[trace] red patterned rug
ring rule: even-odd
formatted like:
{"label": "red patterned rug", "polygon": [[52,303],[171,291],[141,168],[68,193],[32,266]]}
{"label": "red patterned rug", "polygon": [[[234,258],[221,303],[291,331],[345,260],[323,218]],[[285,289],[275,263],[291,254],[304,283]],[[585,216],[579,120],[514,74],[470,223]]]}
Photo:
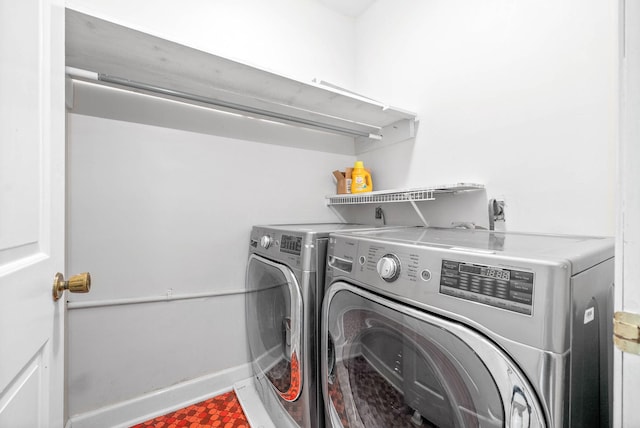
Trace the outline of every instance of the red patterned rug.
{"label": "red patterned rug", "polygon": [[147,421],[133,426],[132,428],[174,428],[178,427],[199,428],[208,428],[212,427],[221,428],[251,428],[234,392],[231,391],[226,393],[176,411]]}

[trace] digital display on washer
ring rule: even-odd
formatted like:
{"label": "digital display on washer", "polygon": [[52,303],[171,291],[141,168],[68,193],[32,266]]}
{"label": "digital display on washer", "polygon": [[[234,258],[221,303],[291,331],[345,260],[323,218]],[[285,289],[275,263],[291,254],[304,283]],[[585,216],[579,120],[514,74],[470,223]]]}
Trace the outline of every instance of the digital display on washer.
{"label": "digital display on washer", "polygon": [[299,256],[301,253],[302,241],[302,237],[293,236],[291,235],[287,235],[283,234],[281,238],[280,247],[280,252],[297,255]]}
{"label": "digital display on washer", "polygon": [[459,267],[459,271],[462,273],[467,273],[485,276],[504,280],[509,281],[510,277],[510,270],[491,268],[493,267],[479,266],[475,265],[461,264]]}
{"label": "digital display on washer", "polygon": [[440,279],[440,293],[449,295],[529,315],[532,315],[533,303],[534,274],[530,272],[449,260],[443,260]]}

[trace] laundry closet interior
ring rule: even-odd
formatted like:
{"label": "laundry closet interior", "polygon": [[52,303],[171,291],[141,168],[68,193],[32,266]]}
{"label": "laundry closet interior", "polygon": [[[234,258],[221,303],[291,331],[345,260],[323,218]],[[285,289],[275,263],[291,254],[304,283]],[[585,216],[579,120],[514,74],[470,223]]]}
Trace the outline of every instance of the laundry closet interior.
{"label": "laundry closet interior", "polygon": [[378,0],[351,14],[328,1],[312,0],[145,2],[67,0],[66,34],[67,58],[67,272],[90,271],[94,281],[90,294],[68,294],[67,333],[67,411],[74,427],[119,417],[124,421],[228,388],[251,375],[245,312],[245,273],[252,225],[351,222],[379,224],[373,204],[341,207],[330,201],[337,191],[331,173],[362,161],[372,172],[375,191],[397,192],[418,188],[434,191],[425,202],[382,204],[387,224],[445,227],[457,225],[489,227],[488,200],[504,201],[506,231],[605,236],[615,235],[615,140],[617,129],[617,44],[616,9],[598,1],[470,1]]}

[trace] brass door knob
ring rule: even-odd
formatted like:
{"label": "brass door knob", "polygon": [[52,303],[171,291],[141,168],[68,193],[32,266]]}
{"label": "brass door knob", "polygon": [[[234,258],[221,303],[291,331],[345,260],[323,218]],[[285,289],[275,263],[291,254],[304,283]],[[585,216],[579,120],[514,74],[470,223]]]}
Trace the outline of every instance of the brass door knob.
{"label": "brass door knob", "polygon": [[89,273],[83,273],[72,276],[68,281],[64,281],[64,277],[60,272],[55,274],[53,286],[53,297],[54,301],[59,300],[65,290],[75,293],[86,293],[90,291],[91,283],[91,277]]}

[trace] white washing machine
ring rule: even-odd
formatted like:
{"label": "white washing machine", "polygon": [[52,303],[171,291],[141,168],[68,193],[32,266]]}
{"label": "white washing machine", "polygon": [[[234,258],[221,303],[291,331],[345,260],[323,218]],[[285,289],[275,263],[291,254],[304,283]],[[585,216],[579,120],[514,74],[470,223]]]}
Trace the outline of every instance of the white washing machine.
{"label": "white washing machine", "polygon": [[352,224],[297,224],[284,225],[254,226],[251,233],[246,279],[247,294],[246,303],[246,322],[256,390],[269,418],[277,428],[293,427],[318,428],[323,426],[323,404],[318,380],[319,376],[319,316],[324,288],[324,278],[328,237],[330,232],[395,228]]}
{"label": "white washing machine", "polygon": [[611,321],[614,269],[614,241],[610,238],[525,234],[472,230],[430,228],[330,234],[328,251],[327,286],[322,313],[321,372],[327,427],[519,427],[611,427]]}

